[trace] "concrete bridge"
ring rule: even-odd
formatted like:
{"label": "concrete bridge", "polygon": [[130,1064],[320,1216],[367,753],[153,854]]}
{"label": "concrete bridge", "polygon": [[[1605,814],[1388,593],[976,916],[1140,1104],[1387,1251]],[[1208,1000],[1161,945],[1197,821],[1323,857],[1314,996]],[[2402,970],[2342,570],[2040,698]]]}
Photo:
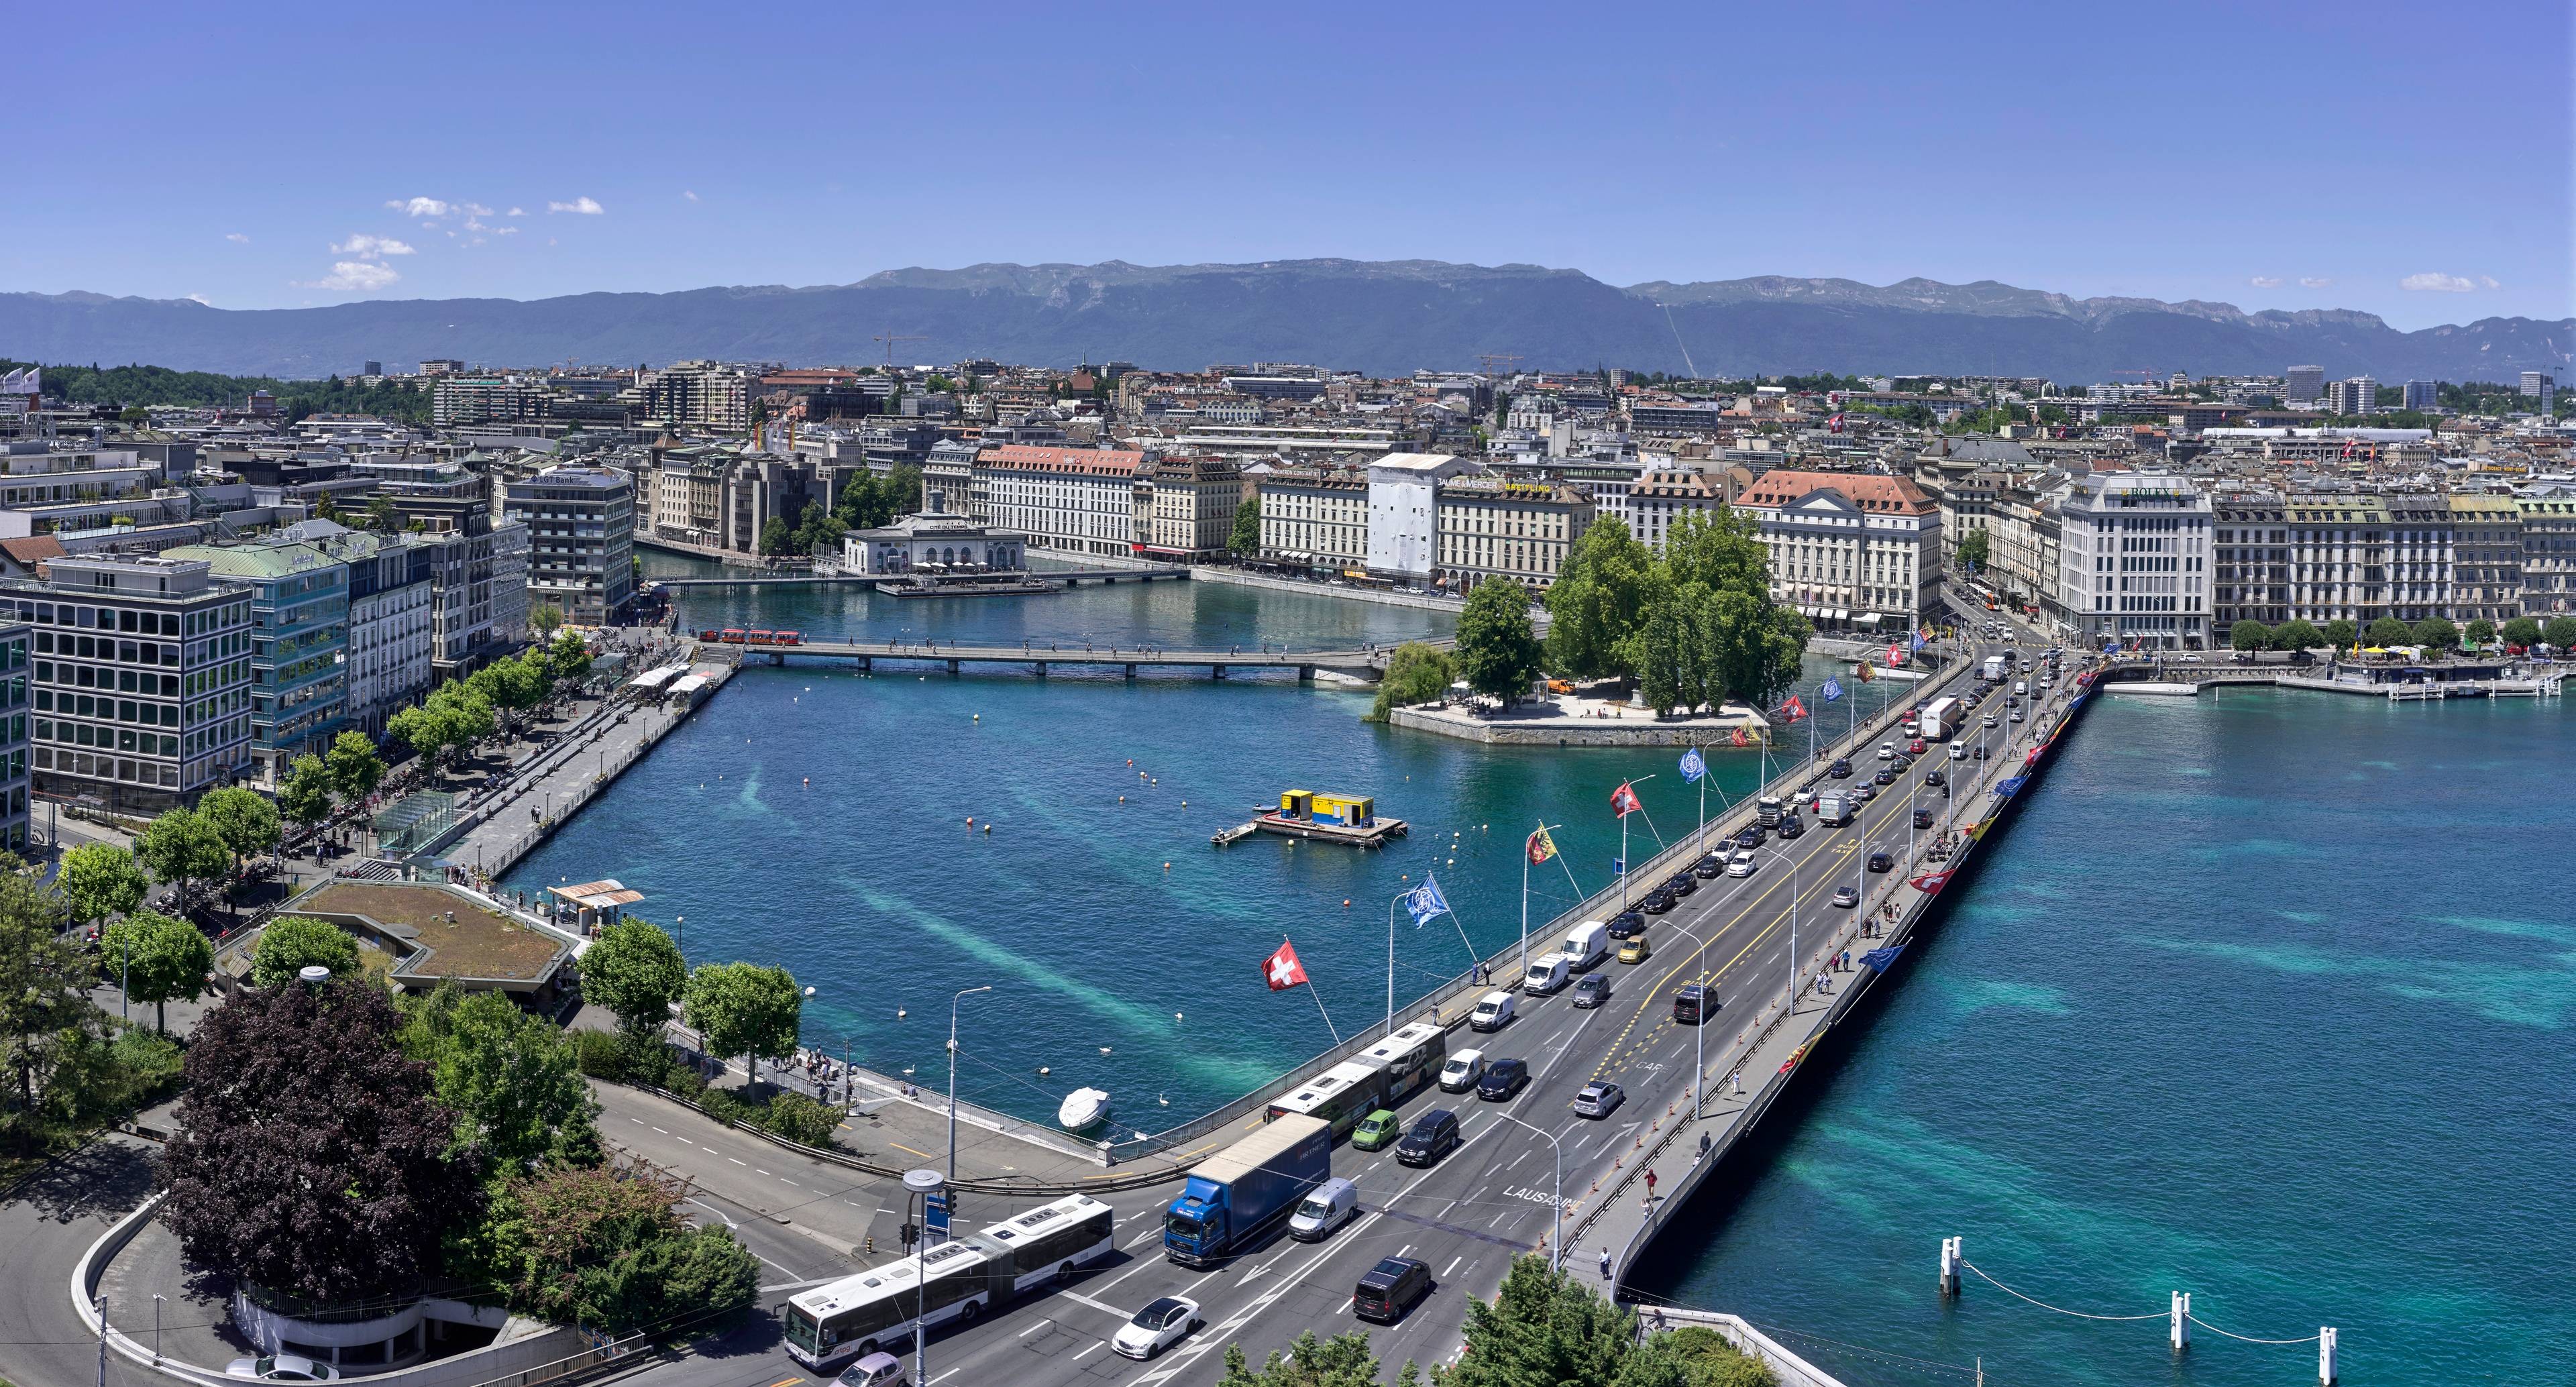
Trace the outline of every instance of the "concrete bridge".
{"label": "concrete bridge", "polygon": [[[1300,680],[1312,680],[1319,670],[1371,681],[1381,678],[1395,645],[1345,650],[1245,651],[1235,647],[1224,651],[1084,645],[1067,642],[1013,646],[983,646],[928,642],[867,642],[809,641],[791,646],[704,647],[741,650],[746,659],[763,656],[782,666],[790,657],[854,660],[862,670],[872,669],[878,660],[945,664],[948,673],[959,674],[969,665],[1022,667],[1043,677],[1053,666],[1120,669],[1131,679],[1143,668],[1206,669],[1216,680],[1242,670],[1293,670]],[[1422,642],[1440,648],[1452,648],[1454,639],[1443,638]]]}

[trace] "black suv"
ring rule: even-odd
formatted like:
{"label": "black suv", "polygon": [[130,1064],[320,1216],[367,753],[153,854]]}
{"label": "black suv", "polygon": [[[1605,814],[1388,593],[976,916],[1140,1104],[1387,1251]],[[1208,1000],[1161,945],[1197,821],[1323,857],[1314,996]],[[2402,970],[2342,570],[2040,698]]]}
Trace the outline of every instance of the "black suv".
{"label": "black suv", "polygon": [[1400,1163],[1409,1166],[1430,1166],[1461,1143],[1460,1125],[1455,1114],[1448,1109],[1433,1109],[1422,1115],[1396,1146],[1396,1155]]}
{"label": "black suv", "polygon": [[1394,1324],[1433,1290],[1431,1270],[1426,1262],[1408,1257],[1390,1257],[1381,1260],[1360,1279],[1354,1295],[1353,1311],[1357,1317],[1380,1323]]}

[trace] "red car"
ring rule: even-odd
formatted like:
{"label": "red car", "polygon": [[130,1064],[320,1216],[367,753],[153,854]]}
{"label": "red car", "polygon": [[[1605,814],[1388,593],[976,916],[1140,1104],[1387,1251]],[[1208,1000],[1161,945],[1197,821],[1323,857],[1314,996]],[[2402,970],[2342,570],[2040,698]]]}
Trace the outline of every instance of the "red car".
{"label": "red car", "polygon": [[1909,753],[1918,756],[1924,754],[1927,748],[1925,743],[1919,736],[1909,744]]}

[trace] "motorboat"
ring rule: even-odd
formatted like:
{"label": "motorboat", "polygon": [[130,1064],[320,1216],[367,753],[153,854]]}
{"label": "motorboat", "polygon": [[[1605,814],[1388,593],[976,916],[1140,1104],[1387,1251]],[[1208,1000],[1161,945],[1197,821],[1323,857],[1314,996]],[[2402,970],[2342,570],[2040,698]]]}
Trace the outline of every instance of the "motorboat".
{"label": "motorboat", "polygon": [[1079,1134],[1087,1131],[1103,1122],[1110,1113],[1111,1097],[1106,1091],[1090,1087],[1082,1087],[1069,1094],[1060,1106],[1057,1119],[1060,1126],[1066,1131]]}

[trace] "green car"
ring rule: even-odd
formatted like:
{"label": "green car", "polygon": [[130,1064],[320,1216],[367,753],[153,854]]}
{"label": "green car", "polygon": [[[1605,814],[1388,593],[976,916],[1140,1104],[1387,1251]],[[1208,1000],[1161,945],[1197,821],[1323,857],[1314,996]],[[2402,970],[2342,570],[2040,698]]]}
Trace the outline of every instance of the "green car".
{"label": "green car", "polygon": [[1362,1119],[1352,1133],[1351,1142],[1354,1149],[1364,1151],[1376,1151],[1394,1143],[1402,1134],[1401,1119],[1392,1110],[1380,1109],[1370,1113]]}

